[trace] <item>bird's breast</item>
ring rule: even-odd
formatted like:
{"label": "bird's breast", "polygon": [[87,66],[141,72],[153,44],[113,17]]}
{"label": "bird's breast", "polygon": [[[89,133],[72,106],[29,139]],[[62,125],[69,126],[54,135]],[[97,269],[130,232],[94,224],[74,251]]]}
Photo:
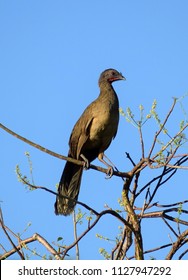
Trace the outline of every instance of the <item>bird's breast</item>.
{"label": "bird's breast", "polygon": [[100,113],[94,117],[90,128],[89,140],[95,144],[95,142],[109,142],[113,138],[116,133],[119,119],[119,113],[117,109],[116,113],[114,110],[113,113],[109,111],[105,111],[102,113],[98,112]]}

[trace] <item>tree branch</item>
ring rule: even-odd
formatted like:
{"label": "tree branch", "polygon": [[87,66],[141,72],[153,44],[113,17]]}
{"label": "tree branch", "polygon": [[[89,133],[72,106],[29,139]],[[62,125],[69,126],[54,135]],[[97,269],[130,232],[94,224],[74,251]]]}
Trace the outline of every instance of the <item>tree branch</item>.
{"label": "tree branch", "polygon": [[[0,122],[0,128],[1,128],[8,133],[12,135],[18,139],[41,151],[50,155],[57,158],[71,162],[78,165],[85,166],[85,163],[82,161],[69,157],[64,156],[50,150],[36,143],[31,141],[24,137],[18,134],[6,127],[2,124]],[[107,174],[108,169],[104,168],[90,164],[90,168],[106,174]],[[130,177],[130,176],[129,172],[123,172],[115,171],[114,169],[113,175],[120,177]]]}
{"label": "tree branch", "polygon": [[150,158],[155,146],[157,139],[157,138],[164,128],[164,127],[168,120],[176,104],[177,100],[175,97],[172,105],[172,106],[167,115],[164,121],[160,127],[160,129],[156,132],[153,143],[152,144],[151,148],[148,155],[148,158]]}
{"label": "tree branch", "polygon": [[53,256],[54,254],[55,259],[60,260],[59,253],[45,240],[42,236],[37,233],[34,234],[34,235],[30,237],[20,241],[18,246],[14,247],[13,249],[7,252],[1,256],[0,255],[0,260],[4,260],[11,256],[12,255],[16,252],[20,251],[25,245],[31,243],[35,241],[37,241],[43,245]]}
{"label": "tree branch", "polygon": [[167,260],[171,260],[172,259],[174,255],[177,251],[182,245],[182,243],[186,242],[184,241],[188,242],[188,238],[186,238],[188,235],[188,230],[185,230],[178,238],[176,242],[175,243],[174,242],[170,251],[166,257],[165,259]]}
{"label": "tree branch", "polygon": [[115,217],[120,220],[120,221],[134,232],[134,229],[130,223],[129,223],[124,219],[116,212],[113,210],[112,210],[108,209],[110,210],[105,210],[101,212],[97,215],[97,217],[93,223],[90,226],[90,223],[88,227],[71,245],[67,246],[63,253],[62,258],[63,259],[64,259],[70,249],[71,249],[88,233],[99,221],[103,216],[109,214]]}
{"label": "tree branch", "polygon": [[[36,241],[36,240],[42,244],[55,258],[60,260],[59,254],[58,253],[43,237],[37,233],[36,232],[33,236],[23,240],[21,240],[19,236],[11,231],[7,226],[6,227],[3,220],[3,216],[1,208],[0,209],[0,224],[5,234],[13,247],[13,249],[0,256],[0,260],[2,260],[6,259],[10,256],[16,252],[17,252],[23,261],[25,259],[24,255],[20,252],[25,245],[30,243]],[[8,233],[9,230],[19,241],[19,245],[16,246],[12,240]]]}

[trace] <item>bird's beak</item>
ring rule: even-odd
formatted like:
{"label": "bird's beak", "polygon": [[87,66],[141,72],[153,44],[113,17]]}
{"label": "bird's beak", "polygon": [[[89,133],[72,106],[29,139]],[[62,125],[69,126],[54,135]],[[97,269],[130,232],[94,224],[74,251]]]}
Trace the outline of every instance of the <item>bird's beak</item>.
{"label": "bird's beak", "polygon": [[126,79],[123,75],[121,79],[122,80],[126,80]]}
{"label": "bird's beak", "polygon": [[126,80],[127,79],[123,76],[122,75],[118,75],[118,76],[113,78],[112,81]]}
{"label": "bird's beak", "polygon": [[120,76],[119,79],[122,80],[126,80],[126,79],[120,72]]}
{"label": "bird's beak", "polygon": [[108,81],[112,83],[112,82],[122,80],[126,80],[126,78],[120,73],[118,74],[117,75],[112,77],[113,78],[108,79]]}

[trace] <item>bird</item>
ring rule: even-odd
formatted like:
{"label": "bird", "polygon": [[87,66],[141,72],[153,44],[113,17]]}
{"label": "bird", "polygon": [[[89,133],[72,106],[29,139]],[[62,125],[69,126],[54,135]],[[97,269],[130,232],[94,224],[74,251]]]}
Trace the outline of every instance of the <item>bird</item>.
{"label": "bird", "polygon": [[92,161],[97,158],[108,167],[107,172],[110,178],[113,173],[113,167],[106,162],[103,158],[104,156],[104,152],[109,146],[111,142],[116,136],[119,122],[119,102],[118,97],[112,85],[113,82],[121,80],[126,80],[122,73],[114,69],[110,68],[103,71],[100,76],[98,82],[100,90],[99,96],[86,108],[74,126],[69,141],[69,148],[68,157],[75,159],[84,161],[84,165],[78,165],[69,161],[66,162],[59,184],[56,199],[54,206],[56,215],[62,215],[66,216],[71,214],[75,208],[79,193],[84,166],[87,169]]}

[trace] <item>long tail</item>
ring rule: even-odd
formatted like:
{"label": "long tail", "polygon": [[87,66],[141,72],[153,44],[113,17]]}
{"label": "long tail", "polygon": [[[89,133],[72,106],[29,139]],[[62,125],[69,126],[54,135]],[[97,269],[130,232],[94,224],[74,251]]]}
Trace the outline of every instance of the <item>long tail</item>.
{"label": "long tail", "polygon": [[[63,196],[67,196],[69,198],[65,198],[58,196],[57,196],[55,204],[55,214],[58,215],[68,215],[72,213],[76,204],[76,202],[78,198],[83,170],[83,167],[72,163],[67,161],[61,177],[58,189],[58,194]],[[74,199],[75,201],[71,200]]]}

